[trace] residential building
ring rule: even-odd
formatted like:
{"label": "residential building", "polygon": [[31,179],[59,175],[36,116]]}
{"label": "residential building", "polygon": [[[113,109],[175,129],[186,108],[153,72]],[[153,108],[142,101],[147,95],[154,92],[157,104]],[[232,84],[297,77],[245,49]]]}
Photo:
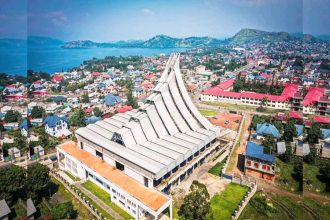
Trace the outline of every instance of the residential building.
{"label": "residential building", "polygon": [[274,181],[275,177],[275,157],[274,155],[266,154],[264,152],[264,147],[255,143],[251,142],[248,142],[246,146],[245,165],[245,174],[271,181]]}
{"label": "residential building", "polygon": [[68,119],[65,117],[60,117],[56,115],[49,115],[44,119],[43,124],[47,133],[52,136],[58,136],[68,129]]}

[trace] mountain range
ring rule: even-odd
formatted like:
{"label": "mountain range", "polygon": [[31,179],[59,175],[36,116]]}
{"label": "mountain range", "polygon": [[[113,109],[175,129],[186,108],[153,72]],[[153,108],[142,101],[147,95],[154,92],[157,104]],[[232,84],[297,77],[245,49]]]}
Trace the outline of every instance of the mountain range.
{"label": "mountain range", "polygon": [[101,43],[88,40],[71,41],[67,42],[47,37],[33,36],[29,36],[28,40],[10,39],[0,39],[0,48],[13,47],[22,47],[28,45],[28,47],[61,47],[67,49],[77,49],[100,48],[178,48],[182,48],[205,47],[227,45],[242,45],[256,43],[268,43],[286,41],[284,42],[295,41],[299,41],[313,43],[330,40],[330,36],[322,36],[318,37],[308,34],[296,33],[290,34],[286,32],[270,32],[253,29],[242,29],[233,36],[225,40],[209,37],[199,37],[177,38],[164,35],[158,35],[145,41],[141,40],[120,41],[114,42],[105,42]]}

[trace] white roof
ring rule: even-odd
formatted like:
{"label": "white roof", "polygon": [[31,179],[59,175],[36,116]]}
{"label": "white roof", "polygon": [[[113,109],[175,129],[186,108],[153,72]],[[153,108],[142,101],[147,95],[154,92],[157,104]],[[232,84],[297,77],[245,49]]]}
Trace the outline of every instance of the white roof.
{"label": "white roof", "polygon": [[153,174],[156,179],[161,177],[188,158],[192,156],[202,148],[214,140],[219,129],[204,118],[193,104],[185,88],[181,75],[179,65],[179,54],[172,54],[166,65],[164,72],[158,84],[154,89],[152,94],[147,99],[147,103],[138,109],[134,109],[125,113],[119,113],[107,119],[77,130],[78,138],[83,138],[103,148],[105,153],[118,155],[114,158],[123,163],[132,163]]}

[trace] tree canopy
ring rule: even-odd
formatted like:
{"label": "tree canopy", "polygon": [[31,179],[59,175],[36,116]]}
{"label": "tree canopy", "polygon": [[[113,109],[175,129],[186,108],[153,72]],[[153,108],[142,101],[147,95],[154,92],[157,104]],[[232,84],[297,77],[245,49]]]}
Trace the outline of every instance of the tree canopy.
{"label": "tree canopy", "polygon": [[275,151],[275,147],[276,143],[274,138],[271,136],[266,136],[262,143],[262,144],[264,147],[264,153],[269,154],[273,154]]}
{"label": "tree canopy", "polygon": [[51,216],[53,220],[64,219],[75,219],[77,216],[77,211],[75,210],[71,201],[67,202],[58,204],[51,209]]}
{"label": "tree canopy", "polygon": [[307,140],[309,144],[317,144],[319,141],[323,136],[321,130],[321,125],[318,123],[313,122],[309,130],[308,131]]}
{"label": "tree canopy", "polygon": [[285,126],[283,135],[283,139],[287,142],[291,142],[293,141],[293,137],[297,137],[297,133],[295,125],[295,120],[292,120],[290,118]]}
{"label": "tree canopy", "polygon": [[99,109],[101,108],[95,107],[93,110],[94,115],[97,117],[98,117],[102,116],[103,112]]}
{"label": "tree canopy", "polygon": [[22,189],[25,184],[25,169],[21,167],[15,165],[11,165],[13,166],[2,168],[0,168],[0,200],[4,199],[9,203],[13,202],[14,199],[17,193]]}
{"label": "tree canopy", "polygon": [[178,212],[179,216],[183,219],[189,220],[192,219],[196,220],[213,219],[212,210],[210,204],[210,196],[207,190],[206,186],[196,181],[193,181],[192,185],[190,186],[190,190],[189,194],[185,197],[183,203],[180,208]]}
{"label": "tree canopy", "polygon": [[35,200],[39,198],[38,197],[42,191],[47,185],[50,182],[49,169],[48,167],[39,163],[37,163],[28,167],[27,171],[26,180],[26,185],[29,198],[30,197]]}
{"label": "tree canopy", "polygon": [[89,97],[87,93],[84,93],[81,98],[81,102],[84,103],[89,103],[90,102]]}
{"label": "tree canopy", "polygon": [[7,112],[5,116],[5,121],[8,123],[16,122],[20,122],[22,120],[22,116],[18,111],[14,110],[11,110],[7,111]]}
{"label": "tree canopy", "polygon": [[32,109],[31,113],[31,117],[34,118],[43,118],[45,115],[46,114],[44,108],[40,106],[34,106]]}
{"label": "tree canopy", "polygon": [[75,110],[69,119],[70,126],[78,127],[82,127],[86,125],[85,118],[85,113],[82,108],[79,108]]}

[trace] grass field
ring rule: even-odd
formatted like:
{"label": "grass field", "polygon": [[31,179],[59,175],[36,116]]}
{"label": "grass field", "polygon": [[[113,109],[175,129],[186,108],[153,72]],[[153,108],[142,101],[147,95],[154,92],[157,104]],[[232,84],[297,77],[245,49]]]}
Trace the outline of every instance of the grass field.
{"label": "grass field", "polygon": [[310,199],[304,199],[304,201],[297,202],[292,200],[286,196],[273,195],[269,194],[264,194],[258,191],[252,198],[249,203],[240,215],[239,220],[251,219],[255,220],[272,219],[290,220],[293,219],[328,219],[330,212],[330,207],[316,202]]}
{"label": "grass field", "polygon": [[202,115],[207,117],[210,116],[208,117],[212,116],[216,116],[217,114],[217,112],[212,110],[202,109],[199,110]]}
{"label": "grass field", "polygon": [[318,203],[314,200],[310,199],[304,199],[304,201],[305,209],[309,211],[313,216],[316,219],[329,219],[330,215],[330,204],[326,205]]}
{"label": "grass field", "polygon": [[83,184],[83,185],[85,188],[91,192],[109,206],[121,216],[125,219],[132,219],[132,217],[125,211],[115,204],[111,202],[111,199],[109,193],[105,191],[91,181],[88,181]]}
{"label": "grass field", "polygon": [[212,197],[211,201],[211,205],[214,219],[221,220],[226,220],[231,219],[231,217],[235,210],[238,206],[242,199],[248,191],[248,187],[239,185],[238,184],[230,183],[223,192]]}
{"label": "grass field", "polygon": [[[235,111],[249,111],[256,112],[257,107],[255,107],[244,105],[233,104],[229,103],[215,102],[202,102],[202,104],[204,104],[221,107],[222,108]],[[266,113],[271,114],[273,113],[282,112],[288,112],[286,111],[274,109],[266,108],[265,112],[262,113]]]}
{"label": "grass field", "polygon": [[[302,179],[300,179],[295,175],[294,166],[294,162],[286,163],[281,160],[282,159],[277,158],[276,161],[276,168],[279,172],[279,176],[275,179],[277,185],[282,188],[289,191],[299,193],[303,192],[302,191]],[[302,161],[299,157],[294,159],[302,163]]]}
{"label": "grass field", "polygon": [[303,163],[304,184],[304,190],[307,190],[315,193],[324,194],[329,194],[329,192],[326,192],[326,183],[322,178],[321,174],[319,172],[320,165],[321,161],[319,160],[317,160],[316,164],[312,165],[305,163]]}
{"label": "grass field", "polygon": [[74,176],[70,173],[68,171],[64,171],[66,175],[68,175],[71,179],[75,181],[79,181],[80,179]]}
{"label": "grass field", "polygon": [[221,171],[225,163],[224,161],[220,162],[217,162],[214,166],[210,168],[208,172],[212,174],[217,176],[221,176]]}

